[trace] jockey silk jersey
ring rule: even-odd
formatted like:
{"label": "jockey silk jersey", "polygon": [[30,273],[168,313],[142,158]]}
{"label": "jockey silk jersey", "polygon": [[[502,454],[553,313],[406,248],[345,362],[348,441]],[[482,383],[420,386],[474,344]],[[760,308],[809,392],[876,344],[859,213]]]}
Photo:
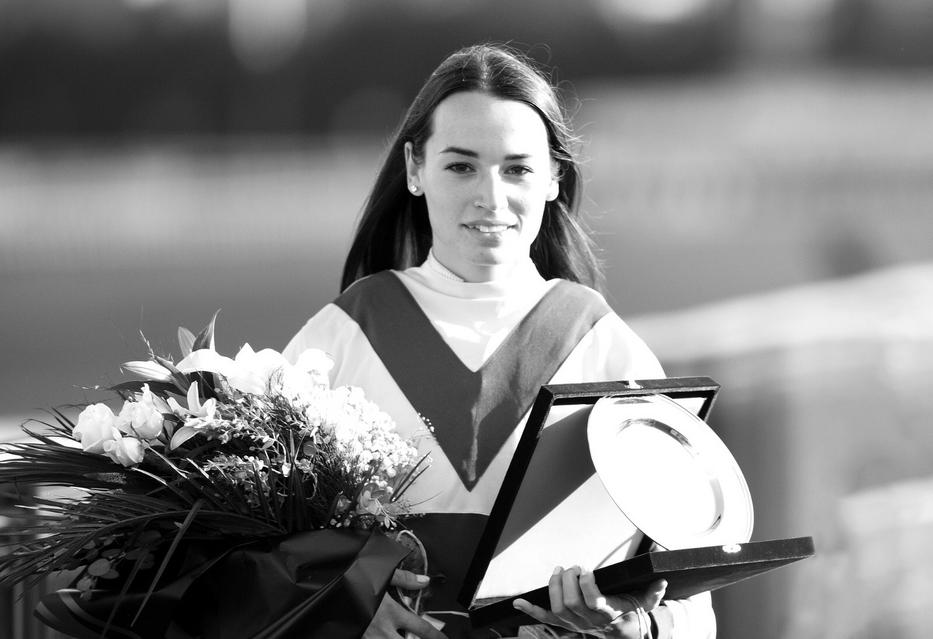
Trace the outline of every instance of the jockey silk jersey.
{"label": "jockey silk jersey", "polygon": [[[361,386],[366,396],[392,417],[400,435],[415,442],[421,453],[430,455],[430,465],[404,496],[423,517],[413,518],[410,525],[426,548],[432,582],[427,613],[448,623],[442,631],[467,636],[463,611],[455,600],[478,539],[497,494],[535,397],[543,384],[662,378],[663,369],[643,341],[610,309],[600,294],[584,286],[559,279],[543,280],[529,258],[506,281],[467,283],[450,272],[430,254],[424,265],[400,271],[384,271],[358,281],[309,320],[283,351],[292,362],[307,348],[322,349],[335,359],[331,385]],[[661,627],[661,636],[696,639],[715,637],[715,620],[707,593],[686,600],[665,603],[673,615],[673,628]]]}

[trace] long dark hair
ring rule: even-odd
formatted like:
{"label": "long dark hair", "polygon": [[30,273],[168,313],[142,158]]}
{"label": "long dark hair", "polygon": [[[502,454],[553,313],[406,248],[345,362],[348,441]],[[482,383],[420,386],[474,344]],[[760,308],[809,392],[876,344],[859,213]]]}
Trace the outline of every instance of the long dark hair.
{"label": "long dark hair", "polygon": [[446,97],[461,91],[478,91],[503,99],[519,101],[529,105],[540,115],[547,129],[551,156],[557,164],[560,186],[558,198],[547,203],[540,232],[531,247],[531,258],[544,278],[562,278],[596,287],[600,287],[602,278],[591,239],[579,216],[578,208],[582,184],[581,174],[572,149],[575,140],[556,92],[551,83],[528,58],[502,45],[481,44],[462,49],[447,57],[429,77],[409,108],[397,132],[365,205],[345,264],[341,284],[341,291],[362,277],[387,269],[400,269],[419,264],[427,257],[432,238],[425,200],[408,193],[404,149],[406,142],[412,142],[414,158],[422,160],[425,142],[430,137],[434,110]]}

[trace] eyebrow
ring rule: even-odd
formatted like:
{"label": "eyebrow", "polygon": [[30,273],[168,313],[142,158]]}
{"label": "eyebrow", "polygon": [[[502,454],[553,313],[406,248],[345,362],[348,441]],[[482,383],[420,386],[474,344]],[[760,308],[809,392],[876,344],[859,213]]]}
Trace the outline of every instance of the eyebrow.
{"label": "eyebrow", "polygon": [[[474,158],[478,158],[479,154],[475,151],[460,147],[450,146],[441,150],[440,153],[452,153]],[[530,158],[531,154],[511,154],[504,157],[507,160],[522,160]]]}

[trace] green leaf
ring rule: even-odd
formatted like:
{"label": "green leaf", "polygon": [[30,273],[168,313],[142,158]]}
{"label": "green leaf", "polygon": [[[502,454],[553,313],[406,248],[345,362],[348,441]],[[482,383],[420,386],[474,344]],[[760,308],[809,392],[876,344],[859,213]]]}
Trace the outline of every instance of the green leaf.
{"label": "green leaf", "polygon": [[97,559],[88,566],[87,571],[89,574],[95,577],[101,577],[109,573],[112,568],[112,565],[110,560],[103,558]]}
{"label": "green leaf", "polygon": [[184,358],[192,352],[195,341],[195,335],[188,329],[184,327],[179,327],[177,331],[177,336],[179,344],[181,356]]}
{"label": "green leaf", "polygon": [[217,310],[210,321],[196,337],[192,346],[193,350],[207,349],[214,350],[215,348],[214,332],[215,322],[220,310]]}
{"label": "green leaf", "polygon": [[154,356],[154,360],[168,370],[170,375],[170,379],[174,381],[174,383],[177,388],[176,392],[180,393],[183,397],[185,395],[191,382],[193,377],[179,371],[173,362],[165,358],[158,356]]}
{"label": "green leaf", "polygon": [[425,454],[410,468],[401,480],[397,483],[392,497],[389,501],[394,502],[401,498],[404,494],[411,486],[429,467],[428,459],[430,454]]}

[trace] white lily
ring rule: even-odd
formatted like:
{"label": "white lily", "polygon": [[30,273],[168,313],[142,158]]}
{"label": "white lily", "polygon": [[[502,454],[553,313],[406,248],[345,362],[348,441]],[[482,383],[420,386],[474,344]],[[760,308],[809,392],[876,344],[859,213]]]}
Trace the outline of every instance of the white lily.
{"label": "white lily", "polygon": [[220,355],[215,351],[211,349],[199,349],[192,352],[177,363],[176,368],[183,373],[206,372],[215,373],[227,377],[235,365],[234,361],[228,357]]}
{"label": "white lily", "polygon": [[270,364],[278,364],[277,353],[268,348],[258,354],[246,343],[233,359],[221,355],[210,349],[201,349],[194,351],[179,362],[176,367],[183,373],[202,372],[211,372],[223,376],[232,387],[246,393],[261,394],[265,391],[270,372]]}
{"label": "white lily", "polygon": [[201,403],[198,384],[195,380],[189,387],[186,398],[188,406],[183,408],[173,397],[168,399],[169,407],[174,414],[185,419],[185,425],[174,433],[170,442],[170,449],[176,448],[202,430],[214,420],[216,409],[216,399],[210,398]]}
{"label": "white lily", "polygon": [[228,382],[235,388],[244,392],[254,394],[262,394],[268,389],[270,380],[273,375],[290,364],[281,354],[271,349],[263,349],[257,352],[247,343],[240,349],[235,358],[235,371],[232,377],[228,377]]}
{"label": "white lily", "polygon": [[317,387],[328,387],[328,374],[333,366],[332,357],[317,349],[309,349],[301,354],[296,364],[292,365],[280,352],[270,349],[255,351],[247,342],[239,351],[233,360],[207,348],[194,351],[175,365],[182,373],[203,372],[215,373],[224,377],[231,387],[245,393],[254,394],[263,394],[270,390],[294,398],[307,395]]}

